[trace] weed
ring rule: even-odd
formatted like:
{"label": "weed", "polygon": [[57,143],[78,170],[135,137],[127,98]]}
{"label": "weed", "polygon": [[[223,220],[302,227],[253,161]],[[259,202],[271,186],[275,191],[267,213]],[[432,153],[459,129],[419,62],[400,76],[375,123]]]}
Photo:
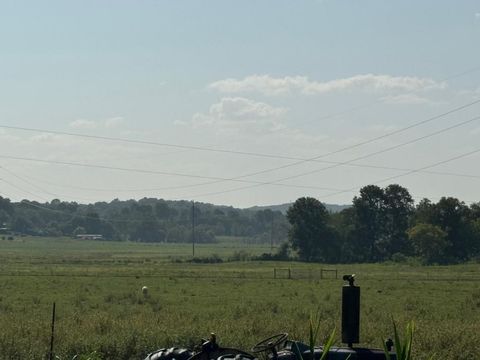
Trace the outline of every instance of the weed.
{"label": "weed", "polygon": [[[392,319],[394,335],[394,342],[396,357],[397,360],[412,360],[412,350],[415,326],[413,321],[408,322],[406,327],[405,334],[403,339],[400,338],[395,321]],[[386,359],[390,360],[391,356],[386,344],[382,342],[383,344]],[[428,359],[433,360],[433,355]]]}

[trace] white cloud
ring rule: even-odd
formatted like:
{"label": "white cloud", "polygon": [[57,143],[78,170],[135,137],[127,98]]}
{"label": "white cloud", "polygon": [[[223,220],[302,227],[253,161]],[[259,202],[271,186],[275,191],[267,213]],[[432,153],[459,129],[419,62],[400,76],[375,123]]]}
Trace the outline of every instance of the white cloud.
{"label": "white cloud", "polygon": [[73,121],[69,124],[71,128],[78,129],[88,129],[107,128],[109,129],[117,127],[124,121],[123,117],[118,116],[115,117],[99,120],[78,119]]}
{"label": "white cloud", "polygon": [[387,75],[361,74],[346,78],[337,79],[325,82],[313,81],[304,76],[288,76],[281,78],[276,78],[269,75],[254,75],[248,76],[243,79],[238,79],[230,78],[214,82],[208,87],[223,93],[259,93],[271,96],[298,92],[307,95],[311,95],[342,91],[358,90],[370,92],[401,91],[410,91],[436,89],[444,89],[447,85],[442,82],[440,83],[428,78],[423,78],[407,76],[402,77]]}
{"label": "white cloud", "polygon": [[113,128],[119,126],[122,122],[123,124],[124,118],[122,117],[113,117],[111,118],[105,119],[103,122],[104,127],[109,128]]}
{"label": "white cloud", "polygon": [[475,14],[476,19],[480,19],[480,12],[478,12],[476,13]]}
{"label": "white cloud", "polygon": [[34,142],[40,142],[38,143],[44,142],[46,143],[56,141],[62,138],[62,136],[60,135],[48,133],[41,133],[39,134],[33,135],[30,139]]}
{"label": "white cloud", "polygon": [[240,97],[226,97],[221,99],[218,103],[211,105],[207,114],[201,113],[197,113],[193,116],[192,123],[194,127],[215,127],[217,131],[227,131],[229,132],[241,130],[247,132],[264,133],[277,130],[285,126],[281,123],[281,117],[289,110],[282,107],[275,107],[268,104]]}
{"label": "white cloud", "polygon": [[93,129],[97,127],[98,125],[95,121],[83,119],[78,119],[71,122],[69,123],[70,127],[77,129]]}
{"label": "white cloud", "polygon": [[389,104],[411,104],[413,105],[418,104],[422,104],[431,103],[431,101],[425,97],[419,96],[415,94],[401,94],[397,95],[389,95],[381,98],[382,101]]}

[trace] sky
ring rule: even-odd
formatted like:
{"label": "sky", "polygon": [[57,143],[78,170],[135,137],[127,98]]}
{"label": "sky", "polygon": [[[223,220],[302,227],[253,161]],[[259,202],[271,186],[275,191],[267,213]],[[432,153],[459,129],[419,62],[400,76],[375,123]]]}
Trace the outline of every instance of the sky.
{"label": "sky", "polygon": [[468,203],[480,201],[480,7],[479,1],[358,1],[354,0],[266,1],[163,1],[157,0],[0,1],[0,196],[44,202],[54,199],[84,203],[146,197],[190,200],[241,207],[286,203],[308,195],[327,203],[349,204],[362,186],[397,183],[407,188],[416,201],[426,197],[436,202],[441,196],[454,196]]}

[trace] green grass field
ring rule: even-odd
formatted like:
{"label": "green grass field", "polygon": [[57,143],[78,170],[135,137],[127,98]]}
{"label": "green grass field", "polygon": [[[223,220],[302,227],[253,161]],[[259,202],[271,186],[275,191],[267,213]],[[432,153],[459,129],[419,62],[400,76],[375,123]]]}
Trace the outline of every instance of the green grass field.
{"label": "green grass field", "polygon": [[[320,279],[320,268],[337,268],[338,274],[355,273],[362,290],[361,345],[380,347],[382,339],[392,336],[391,316],[402,327],[410,320],[414,320],[417,328],[414,347],[418,360],[436,352],[438,359],[477,359],[480,352],[480,268],[475,264],[441,267],[424,267],[394,264],[370,265],[331,265],[292,263],[239,261],[216,264],[196,264],[184,261],[191,258],[192,247],[188,244],[143,244],[85,241],[66,239],[19,238],[13,241],[0,240],[0,358],[5,359],[45,359],[49,349],[51,309],[54,300],[57,306],[55,352],[60,359],[70,359],[75,355],[96,352],[104,359],[143,359],[149,351],[174,345],[191,346],[212,331],[216,333],[221,344],[247,350],[258,341],[275,333],[288,332],[290,337],[308,341],[308,321],[312,312],[320,312],[322,342],[335,327],[340,334],[340,300],[342,281],[329,272],[328,278]],[[270,251],[269,246],[250,245],[243,241],[234,247],[234,239],[223,239],[219,244],[196,246],[196,256],[210,257],[214,254],[225,259],[233,257],[238,253],[256,255]],[[290,268],[292,279],[286,279],[287,272],[278,270],[278,279],[273,278],[274,268],[281,269]],[[145,298],[141,292],[142,286],[149,286],[149,295]]]}

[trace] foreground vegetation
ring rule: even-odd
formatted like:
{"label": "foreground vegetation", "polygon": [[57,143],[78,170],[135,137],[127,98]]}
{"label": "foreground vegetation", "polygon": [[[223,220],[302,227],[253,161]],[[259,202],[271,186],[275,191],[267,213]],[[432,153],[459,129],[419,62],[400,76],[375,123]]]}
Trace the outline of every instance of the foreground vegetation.
{"label": "foreground vegetation", "polygon": [[[331,273],[320,279],[321,264],[234,261],[217,264],[189,263],[191,247],[174,245],[117,242],[79,241],[61,238],[50,239],[22,238],[11,241],[0,241],[0,357],[4,359],[44,359],[48,353],[52,302],[57,304],[55,352],[62,359],[70,359],[77,354],[89,354],[95,351],[103,359],[142,359],[148,352],[160,347],[178,345],[191,346],[212,331],[216,332],[221,344],[248,349],[256,342],[275,333],[286,331],[294,338],[307,341],[310,313],[319,311],[321,322],[319,339],[323,342],[335,327],[340,330],[340,288],[343,282]],[[381,339],[392,336],[391,316],[401,328],[410,320],[416,320],[415,347],[419,359],[425,359],[434,352],[443,359],[474,359],[480,352],[480,291],[478,265],[473,264],[444,267],[425,267],[402,264],[333,266],[340,274],[356,272],[362,291],[361,337],[362,345],[382,348]],[[211,257],[214,253],[226,260],[237,258],[239,253],[263,253],[265,248],[248,245],[231,249],[224,241],[223,245],[203,245],[196,248],[199,257]],[[273,278],[273,268],[291,268],[291,279],[287,279],[287,272],[277,271],[277,279]],[[142,286],[148,286],[149,294],[145,298],[141,291]]]}

